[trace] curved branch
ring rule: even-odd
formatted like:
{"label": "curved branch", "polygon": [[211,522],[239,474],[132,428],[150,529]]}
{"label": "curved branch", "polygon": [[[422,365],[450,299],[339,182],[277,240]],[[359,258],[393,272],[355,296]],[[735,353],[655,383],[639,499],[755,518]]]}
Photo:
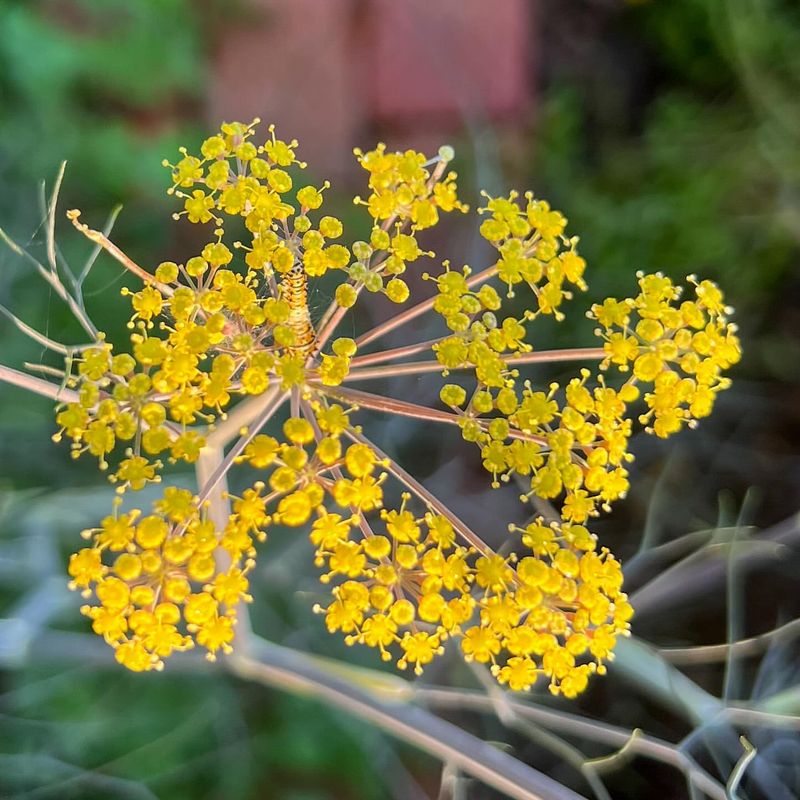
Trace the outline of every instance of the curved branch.
{"label": "curved branch", "polygon": [[[614,725],[589,719],[567,712],[553,710],[510,697],[508,701],[515,713],[561,733],[587,740],[601,742],[616,748],[624,748],[637,755],[673,766],[682,772],[695,787],[715,800],[727,800],[724,788],[677,746],[669,742],[641,733],[634,737],[631,731]],[[470,710],[481,712],[494,712],[493,700],[481,692],[476,691],[421,687],[415,690],[415,696],[423,702],[436,708]]]}
{"label": "curved branch", "polygon": [[425,751],[516,800],[584,800],[581,796],[488,743],[420,708],[382,700],[374,695],[319,669],[310,659],[299,656],[290,650],[254,637],[247,655],[231,655],[226,660],[229,669],[239,676],[285,690],[311,697],[369,722],[387,733]]}
{"label": "curved branch", "polygon": [[659,654],[673,664],[703,664],[726,661],[732,653],[736,657],[758,655],[766,650],[773,642],[788,639],[800,633],[800,619],[795,619],[770,631],[754,636],[723,644],[677,648],[659,648]]}

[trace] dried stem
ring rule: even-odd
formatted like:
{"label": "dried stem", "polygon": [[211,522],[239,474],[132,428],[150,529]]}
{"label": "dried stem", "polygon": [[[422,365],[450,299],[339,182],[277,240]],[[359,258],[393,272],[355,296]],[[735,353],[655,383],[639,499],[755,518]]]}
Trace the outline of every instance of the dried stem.
{"label": "dried stem", "polygon": [[[82,286],[103,248],[102,243],[96,243],[77,278],[77,285]],[[107,238],[110,234],[116,220],[122,209],[122,205],[117,205],[112,211],[108,218],[103,230],[103,236]]]}
{"label": "dried stem", "polygon": [[79,220],[81,211],[74,209],[67,212],[68,217],[78,231],[108,253],[124,267],[139,278],[145,283],[154,285],[163,295],[170,296],[174,293],[173,287],[158,281],[153,275],[137,264],[126,254],[114,244],[101,232],[90,228]]}

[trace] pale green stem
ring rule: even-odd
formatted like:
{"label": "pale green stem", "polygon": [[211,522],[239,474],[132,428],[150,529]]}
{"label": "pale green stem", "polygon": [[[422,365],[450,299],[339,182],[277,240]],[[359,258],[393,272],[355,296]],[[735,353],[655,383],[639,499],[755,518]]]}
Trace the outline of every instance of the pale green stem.
{"label": "pale green stem", "polygon": [[[726,800],[724,788],[676,745],[646,734],[633,735],[632,731],[606,723],[588,719],[566,711],[549,709],[520,699],[516,696],[508,696],[508,702],[515,713],[561,733],[590,741],[600,742],[616,748],[624,748],[637,755],[670,765],[681,771],[697,788],[715,800]],[[414,691],[415,697],[427,705],[437,708],[493,712],[495,708],[492,699],[481,692],[457,689],[419,687]]]}
{"label": "pale green stem", "polygon": [[399,703],[387,702],[319,668],[307,658],[254,636],[248,655],[230,655],[225,662],[233,672],[242,677],[323,701],[330,706],[367,721],[389,734],[406,742],[447,763],[455,765],[463,772],[516,800],[582,800],[581,796],[484,741],[422,709]]}
{"label": "pale green stem", "polygon": [[[231,508],[225,471],[214,484],[207,496],[209,518],[214,524],[216,532],[224,532],[231,515]],[[215,473],[222,468],[224,450],[222,444],[214,447],[207,446],[202,449],[195,468],[198,486],[210,486]],[[247,604],[240,601],[236,610],[235,645],[245,651],[248,649],[252,632]],[[222,548],[217,546],[214,555],[218,571],[224,571],[230,567],[230,555]]]}
{"label": "pale green stem", "polygon": [[621,637],[617,640],[613,660],[609,662],[609,670],[622,675],[633,685],[638,685],[646,692],[648,697],[659,701],[694,724],[704,724],[724,710],[725,706],[720,699],[707,692],[685,675],[674,668],[659,655],[657,651],[643,642],[632,637]]}
{"label": "pale green stem", "polygon": [[796,619],[765,633],[736,641],[731,644],[724,644],[678,648],[659,648],[659,654],[673,664],[705,664],[724,661],[729,658],[731,652],[738,657],[758,655],[766,650],[773,642],[790,639],[800,633],[800,619]]}
{"label": "pale green stem", "polygon": [[59,402],[77,402],[79,398],[78,393],[73,390],[59,386],[39,378],[27,374],[0,364],[0,381],[13,385]]}

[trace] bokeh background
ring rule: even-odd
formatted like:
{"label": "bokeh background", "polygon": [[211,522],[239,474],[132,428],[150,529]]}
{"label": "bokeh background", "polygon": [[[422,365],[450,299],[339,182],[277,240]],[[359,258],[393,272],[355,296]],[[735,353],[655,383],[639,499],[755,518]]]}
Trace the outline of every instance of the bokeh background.
{"label": "bokeh background", "polygon": [[[0,0],[0,227],[40,256],[44,252],[39,181],[51,184],[63,159],[68,161],[60,209],[79,207],[95,227],[121,203],[114,239],[143,264],[182,258],[197,244],[190,226],[174,223],[162,158],[197,143],[223,120],[261,118],[298,140],[312,175],[335,184],[325,199],[359,238],[367,228],[350,199],[363,188],[351,148],[385,140],[390,147],[455,145],[464,200],[479,206],[479,190],[532,189],[566,214],[589,263],[589,294],[576,299],[564,324],[535,327],[536,348],[588,344],[592,326],[582,315],[589,302],[634,291],[636,269],[662,270],[677,280],[692,272],[719,281],[736,311],[746,354],[712,418],[668,443],[637,437],[634,491],[594,527],[606,544],[633,566],[629,578],[641,601],[633,632],[660,648],[725,642],[730,632],[756,635],[798,617],[800,467],[800,7],[788,0],[195,0]],[[90,648],[77,597],[65,591],[65,562],[79,531],[107,513],[111,492],[88,463],[72,463],[67,448],[52,445],[52,409],[46,401],[0,385],[0,798],[120,798],[336,800],[443,797],[440,764],[319,703],[237,680],[213,668],[134,677],[114,667],[110,654]],[[376,658],[341,646],[310,612],[318,586],[307,548],[294,537],[275,537],[254,576],[255,628],[274,642],[376,668]],[[387,448],[484,532],[496,527],[498,502],[512,508],[514,492],[486,497],[478,458],[453,435],[433,439],[408,421],[375,419]],[[679,740],[693,732],[687,721],[613,671],[577,702],[559,705],[538,691],[536,701]],[[0,243],[0,304],[62,342],[81,340],[74,321],[28,264]],[[789,634],[738,665],[730,699],[750,704],[795,692],[781,711],[798,714],[799,649]],[[747,731],[759,751],[740,797],[800,797],[800,738],[787,726]],[[564,760],[492,718],[451,709],[446,716],[587,795],[590,789]],[[682,777],[663,766],[632,758],[606,777],[611,797],[688,797]],[[100,257],[85,289],[93,319],[118,342],[125,336],[117,292],[128,280],[110,259]],[[487,260],[472,218],[446,223],[431,244],[440,255],[478,267]],[[0,316],[0,362],[12,367],[49,358]],[[686,745],[702,764],[727,776],[736,758],[714,744],[711,723]],[[424,678],[428,683],[475,686],[474,678],[453,653]],[[650,549],[674,541],[676,559],[702,547],[676,581],[658,581],[666,566]],[[58,241],[65,257],[80,263],[91,249],[60,216]],[[722,691],[725,661],[686,667],[690,676],[713,693]],[[399,381],[385,388],[419,402],[435,401],[434,383]],[[735,537],[747,542],[746,565],[730,581],[724,568]],[[457,797],[498,797],[477,783],[460,783]],[[379,304],[370,311],[376,320],[389,311]]]}

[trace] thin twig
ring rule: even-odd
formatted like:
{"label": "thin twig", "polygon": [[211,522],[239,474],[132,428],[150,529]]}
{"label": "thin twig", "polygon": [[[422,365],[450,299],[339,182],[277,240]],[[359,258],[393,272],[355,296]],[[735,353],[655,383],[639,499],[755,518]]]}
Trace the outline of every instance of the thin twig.
{"label": "thin twig", "polygon": [[[773,713],[769,708],[775,708],[778,704],[773,701],[779,696],[775,695],[761,703],[762,708],[756,708],[744,706],[730,706],[722,710],[719,716],[723,719],[743,727],[760,727],[784,729],[800,731],[800,716],[784,713]],[[793,687],[790,691],[797,692],[797,687]]]}
{"label": "thin twig", "polygon": [[79,348],[71,348],[56,341],[39,332],[24,322],[4,306],[0,304],[0,313],[10,320],[21,332],[39,344],[48,349],[66,356],[67,354]]}
{"label": "thin twig", "polygon": [[[742,608],[741,587],[737,580],[738,576],[737,527],[734,531],[729,547],[726,589],[727,611],[726,625],[728,644],[731,645],[741,637],[742,617]],[[733,647],[729,647],[723,677],[722,699],[727,703],[733,695],[737,693],[739,673],[737,658],[737,652]]]}
{"label": "thin twig", "polygon": [[[509,366],[517,366],[544,363],[579,361],[592,360],[601,360],[607,356],[602,348],[570,348],[563,349],[516,354],[508,356],[505,360]],[[442,372],[445,367],[437,361],[427,360],[394,365],[389,365],[376,367],[354,368],[344,380],[350,382],[379,378]],[[473,365],[465,364],[448,370],[474,369]]]}
{"label": "thin twig", "polygon": [[[434,293],[432,296],[397,314],[385,322],[374,327],[355,340],[360,349],[378,338],[415,319],[433,308],[438,293]],[[497,268],[493,266],[485,269],[468,279],[467,284],[471,288],[492,278],[497,273]]]}
{"label": "thin twig", "polygon": [[14,241],[4,230],[0,227],[0,237],[13,252],[26,259],[34,265],[42,278],[46,281],[68,307],[79,323],[88,334],[92,340],[97,340],[99,332],[79,304],[65,288],[58,275],[47,268],[26,250]]}
{"label": "thin twig", "polygon": [[[636,609],[637,619],[641,622],[647,615],[662,612],[665,607],[672,607],[677,603],[689,603],[698,596],[714,592],[725,577],[727,564],[724,558],[708,559],[684,562],[679,568],[670,568],[669,575],[660,576],[638,591],[630,599]],[[752,571],[775,559],[784,545],[795,544],[800,540],[800,517],[795,515],[760,533],[752,542],[761,542],[765,547],[758,551],[748,553],[741,565],[742,569]]]}
{"label": "thin twig", "polygon": [[728,795],[731,800],[739,800],[738,788],[744,776],[747,767],[757,754],[757,750],[748,740],[745,736],[739,736],[744,751],[730,775],[727,785],[727,789]]}
{"label": "thin twig", "polygon": [[449,521],[460,535],[480,553],[486,555],[492,553],[491,548],[468,526],[445,505],[428,490],[374,444],[362,434],[347,429],[344,434],[354,441],[368,445],[378,457],[386,461],[386,470],[404,485],[427,505]]}
{"label": "thin twig", "polygon": [[[647,734],[632,737],[632,731],[607,723],[591,720],[569,712],[548,709],[510,696],[508,700],[516,713],[562,733],[588,740],[599,742],[618,748],[628,745],[628,749],[640,756],[671,765],[681,771],[696,787],[715,800],[726,800],[724,788],[675,745]],[[489,712],[494,711],[491,699],[482,692],[456,689],[419,687],[415,689],[415,696],[422,702],[434,707]]]}
{"label": "thin twig", "polygon": [[174,295],[174,289],[170,286],[156,280],[155,276],[148,272],[136,263],[113,243],[101,232],[90,228],[84,223],[80,222],[80,210],[74,209],[67,212],[68,217],[78,231],[103,249],[129,271],[134,274],[145,283],[154,285],[163,295],[170,296]]}
{"label": "thin twig", "polygon": [[616,751],[607,755],[588,760],[586,764],[591,766],[596,772],[609,772],[618,768],[621,763],[625,763],[631,756],[635,754],[634,743],[643,733],[640,728],[636,728],[631,731],[630,738]]}
{"label": "thin twig", "polygon": [[610,794],[590,763],[578,748],[532,721],[517,714],[507,695],[483,666],[472,662],[470,667],[486,690],[495,715],[501,723],[511,730],[515,730],[531,739],[535,743],[547,749],[573,767],[586,781],[598,800],[611,800]]}
{"label": "thin twig", "polygon": [[23,366],[27,369],[32,371],[39,372],[57,377],[62,383],[69,373],[66,370],[39,363],[31,362],[23,362]]}
{"label": "thin twig", "polygon": [[57,266],[55,242],[55,215],[58,197],[65,172],[67,162],[62,160],[53,188],[47,210],[47,221],[46,238],[48,259],[52,273],[58,274]]}
{"label": "thin twig", "polygon": [[765,651],[773,642],[788,639],[800,632],[800,619],[795,619],[770,631],[751,637],[739,640],[730,644],[723,644],[677,648],[659,648],[660,655],[672,663],[685,665],[694,664],[705,664],[725,661],[732,650],[737,657],[758,655]]}
{"label": "thin twig", "polygon": [[701,549],[714,538],[714,530],[701,530],[688,533],[674,539],[638,552],[626,561],[623,567],[626,585],[630,592],[636,584],[641,584],[649,573],[659,573],[664,570],[666,564],[672,565],[689,555]]}

